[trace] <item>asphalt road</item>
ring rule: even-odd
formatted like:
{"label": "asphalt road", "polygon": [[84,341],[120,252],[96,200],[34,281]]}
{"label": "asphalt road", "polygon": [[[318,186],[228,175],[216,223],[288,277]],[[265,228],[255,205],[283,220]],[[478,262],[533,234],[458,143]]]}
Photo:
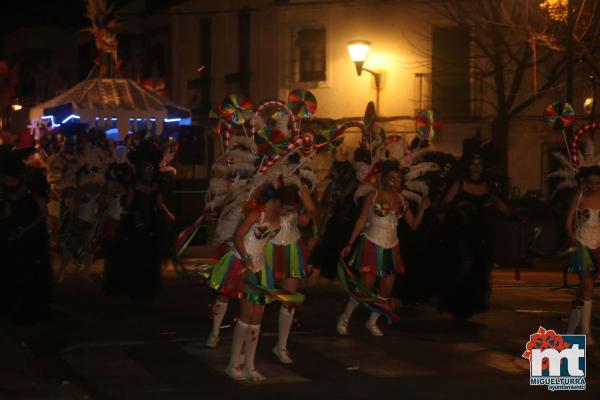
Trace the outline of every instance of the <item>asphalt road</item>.
{"label": "asphalt road", "polygon": [[[222,373],[228,358],[232,329],[224,328],[218,349],[209,349],[204,346],[210,323],[207,304],[212,298],[208,289],[188,280],[180,279],[168,271],[161,297],[149,303],[104,295],[98,281],[90,283],[70,274],[62,285],[57,287],[53,318],[48,322],[21,326],[4,323],[0,325],[0,399],[227,399],[242,396],[249,399],[459,399],[545,398],[550,395],[560,398],[600,398],[600,350],[590,347],[587,356],[587,391],[578,393],[549,393],[545,387],[530,387],[529,382],[529,364],[521,355],[530,335],[541,326],[564,333],[573,289],[561,289],[562,275],[558,272],[523,272],[521,281],[515,281],[512,271],[496,270],[491,311],[460,323],[427,304],[400,307],[401,321],[383,328],[385,337],[371,337],[363,326],[368,313],[360,308],[353,316],[348,337],[339,337],[335,331],[335,320],[343,306],[344,297],[339,286],[320,281],[311,283],[305,290],[307,301],[302,319],[303,325],[292,332],[289,349],[295,362],[289,366],[281,365],[271,352],[276,336],[278,305],[269,305],[264,320],[256,362],[258,369],[269,379],[261,384],[235,383]],[[597,289],[593,326],[600,340],[600,293]],[[224,322],[227,326],[237,313],[237,306],[232,306]]]}

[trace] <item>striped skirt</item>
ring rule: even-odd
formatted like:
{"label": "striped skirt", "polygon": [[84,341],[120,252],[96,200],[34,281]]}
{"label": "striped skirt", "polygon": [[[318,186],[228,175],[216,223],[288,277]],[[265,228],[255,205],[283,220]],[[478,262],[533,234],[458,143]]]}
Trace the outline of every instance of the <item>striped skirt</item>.
{"label": "striped skirt", "polygon": [[[240,259],[239,260],[231,250],[225,254],[213,268],[209,281],[209,286],[220,294],[230,298],[243,299],[251,301],[260,304],[266,304],[272,300],[266,298],[260,291],[244,283],[242,271],[243,265]],[[259,271],[249,275],[248,278],[252,283],[270,288],[267,269],[264,268]]]}
{"label": "striped skirt", "polygon": [[270,242],[267,245],[265,255],[266,267],[273,283],[278,282],[287,278],[304,278],[306,275],[306,256],[307,252],[303,239],[299,240],[284,246],[275,245]]}
{"label": "striped skirt", "polygon": [[582,273],[587,273],[598,274],[599,270],[600,260],[600,248],[593,250],[578,242],[577,247],[577,252],[573,253],[570,258],[569,268],[569,272]]}
{"label": "striped skirt", "polygon": [[352,266],[362,273],[374,275],[381,277],[399,273],[404,273],[404,265],[401,257],[399,244],[391,248],[384,248],[377,245],[369,240],[362,234],[357,241],[356,247],[350,262]]}

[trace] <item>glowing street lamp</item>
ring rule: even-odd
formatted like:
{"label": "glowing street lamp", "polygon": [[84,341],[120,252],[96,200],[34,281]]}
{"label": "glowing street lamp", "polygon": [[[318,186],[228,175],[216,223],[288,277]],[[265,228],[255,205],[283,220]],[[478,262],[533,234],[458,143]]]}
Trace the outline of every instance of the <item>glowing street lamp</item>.
{"label": "glowing street lamp", "polygon": [[376,108],[379,112],[379,101],[381,86],[381,82],[382,74],[373,71],[363,67],[370,51],[371,42],[364,40],[354,40],[347,43],[348,51],[351,59],[355,64],[356,69],[358,76],[361,76],[363,70],[369,73],[374,77],[377,94],[376,103]]}
{"label": "glowing street lamp", "polygon": [[366,60],[370,51],[370,47],[371,43],[368,41],[359,40],[356,40],[348,42],[348,50],[351,60],[354,61],[356,67],[357,73],[360,76],[362,72],[364,63]]}

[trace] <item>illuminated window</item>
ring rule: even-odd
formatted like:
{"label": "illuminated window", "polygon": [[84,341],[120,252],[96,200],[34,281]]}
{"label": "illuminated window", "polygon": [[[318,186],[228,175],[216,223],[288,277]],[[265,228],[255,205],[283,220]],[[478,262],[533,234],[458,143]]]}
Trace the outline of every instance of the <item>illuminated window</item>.
{"label": "illuminated window", "polygon": [[318,82],[327,80],[326,69],[326,30],[323,28],[298,29],[295,43],[296,57],[296,69],[295,73],[297,82]]}

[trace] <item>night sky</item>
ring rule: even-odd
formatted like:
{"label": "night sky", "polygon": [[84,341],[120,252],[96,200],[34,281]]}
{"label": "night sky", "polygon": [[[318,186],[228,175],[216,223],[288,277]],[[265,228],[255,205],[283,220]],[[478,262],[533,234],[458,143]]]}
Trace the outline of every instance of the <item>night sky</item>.
{"label": "night sky", "polygon": [[84,1],[78,0],[63,0],[41,1],[37,0],[35,1],[26,1],[4,2],[0,5],[0,33],[3,35],[11,32],[21,27],[44,26],[59,26],[77,29],[84,27],[88,21],[84,15],[85,5]]}

